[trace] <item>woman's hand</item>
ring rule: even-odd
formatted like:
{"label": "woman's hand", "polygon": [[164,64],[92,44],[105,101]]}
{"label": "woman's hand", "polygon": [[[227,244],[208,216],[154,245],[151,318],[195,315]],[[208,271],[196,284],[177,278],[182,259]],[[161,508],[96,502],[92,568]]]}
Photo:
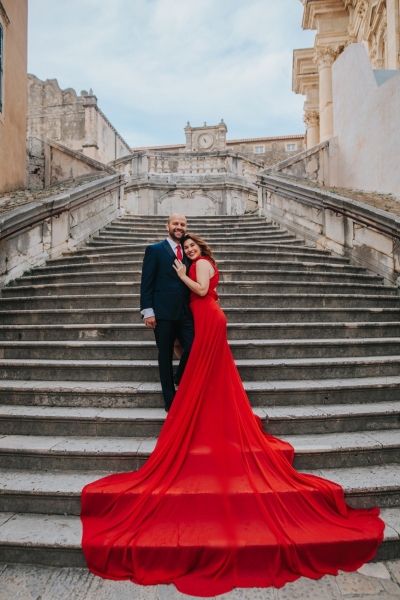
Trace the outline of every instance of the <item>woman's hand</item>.
{"label": "woman's hand", "polygon": [[186,273],[186,267],[180,260],[176,259],[174,262],[173,267],[175,270],[179,278],[183,279],[185,277]]}

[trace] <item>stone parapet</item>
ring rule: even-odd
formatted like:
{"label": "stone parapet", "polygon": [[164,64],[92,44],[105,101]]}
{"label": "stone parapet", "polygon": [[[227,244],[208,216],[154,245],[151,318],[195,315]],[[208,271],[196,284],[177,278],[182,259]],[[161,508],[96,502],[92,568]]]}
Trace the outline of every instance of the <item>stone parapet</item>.
{"label": "stone parapet", "polygon": [[371,271],[384,277],[386,284],[400,284],[400,217],[335,193],[317,189],[264,171],[257,176],[257,183],[261,190],[260,210],[262,214],[273,221],[278,223],[320,248],[328,249],[341,256],[347,256],[352,262],[363,266]]}
{"label": "stone parapet", "polygon": [[85,184],[57,195],[21,206],[0,216],[0,286],[8,283],[32,268],[43,264],[50,258],[56,258],[66,251],[72,251],[82,242],[120,215],[124,180],[120,174],[115,174]]}
{"label": "stone parapet", "polygon": [[126,181],[124,207],[128,214],[155,214],[166,215],[176,211],[189,215],[241,214],[256,211],[258,206],[257,189],[254,184],[257,174],[263,167],[263,163],[242,153],[230,151],[218,151],[189,153],[167,152],[150,150],[134,153],[111,163],[119,172],[124,174]]}

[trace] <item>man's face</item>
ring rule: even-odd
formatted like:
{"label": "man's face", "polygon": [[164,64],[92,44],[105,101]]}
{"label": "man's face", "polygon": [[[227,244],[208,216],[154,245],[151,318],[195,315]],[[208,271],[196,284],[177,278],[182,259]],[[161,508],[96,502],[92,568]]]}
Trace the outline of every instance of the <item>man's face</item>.
{"label": "man's face", "polygon": [[166,225],[167,230],[170,238],[177,243],[179,243],[185,234],[187,226],[186,217],[180,214],[175,214],[170,216]]}

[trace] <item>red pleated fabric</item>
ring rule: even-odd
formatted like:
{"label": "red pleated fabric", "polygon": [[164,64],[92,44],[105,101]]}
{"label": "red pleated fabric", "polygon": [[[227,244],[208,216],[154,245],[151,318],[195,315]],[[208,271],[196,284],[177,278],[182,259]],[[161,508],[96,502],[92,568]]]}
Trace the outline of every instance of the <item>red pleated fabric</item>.
{"label": "red pleated fabric", "polygon": [[[155,449],[144,466],[135,472],[112,475],[86,486],[82,492],[83,550],[89,570],[102,577],[117,580],[128,579],[141,585],[174,584],[182,593],[206,597],[222,594],[236,588],[281,586],[302,576],[317,579],[326,574],[337,575],[338,569],[352,571],[373,558],[383,538],[384,523],[379,517],[379,509],[355,510],[346,505],[342,487],[323,478],[298,473],[292,466],[293,448],[288,444],[264,432],[259,418],[254,416],[227,342],[225,315],[219,307],[215,290],[219,276],[217,271],[211,281],[209,293],[202,298],[193,294],[191,304],[195,326],[195,340],[185,372]],[[195,280],[195,263],[188,274]]]}

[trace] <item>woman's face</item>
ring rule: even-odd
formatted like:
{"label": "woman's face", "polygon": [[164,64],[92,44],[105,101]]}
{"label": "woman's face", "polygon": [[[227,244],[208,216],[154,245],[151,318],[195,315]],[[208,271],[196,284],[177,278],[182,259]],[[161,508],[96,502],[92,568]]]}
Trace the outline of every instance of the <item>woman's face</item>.
{"label": "woman's face", "polygon": [[192,261],[201,256],[201,250],[198,244],[191,239],[187,239],[189,240],[186,240],[183,246],[186,256]]}

